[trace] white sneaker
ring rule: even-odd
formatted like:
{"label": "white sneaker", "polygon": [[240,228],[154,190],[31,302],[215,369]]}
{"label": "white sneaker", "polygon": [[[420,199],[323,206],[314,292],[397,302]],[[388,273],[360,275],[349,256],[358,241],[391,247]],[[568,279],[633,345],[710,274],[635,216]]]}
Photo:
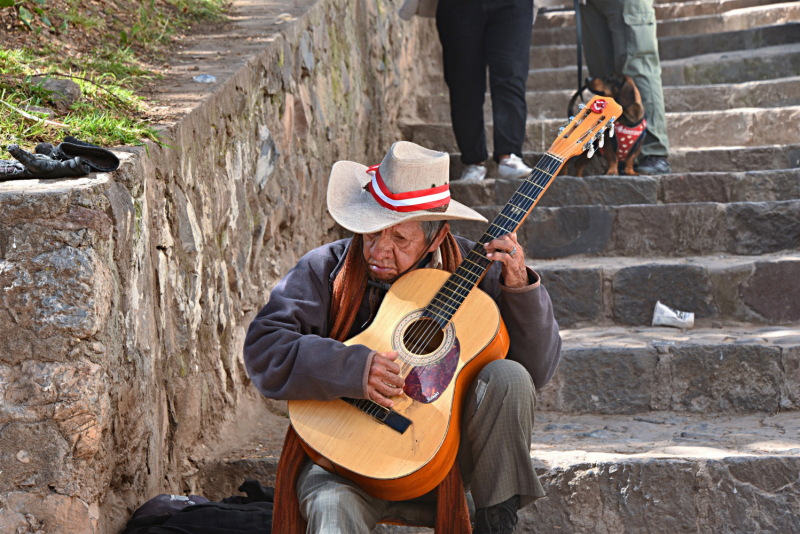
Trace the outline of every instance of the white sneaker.
{"label": "white sneaker", "polygon": [[459,180],[466,181],[480,181],[485,179],[487,171],[486,167],[483,165],[467,165],[462,174]]}
{"label": "white sneaker", "polygon": [[498,177],[504,179],[514,179],[527,177],[532,171],[518,156],[511,154],[510,156],[501,160],[498,165]]}

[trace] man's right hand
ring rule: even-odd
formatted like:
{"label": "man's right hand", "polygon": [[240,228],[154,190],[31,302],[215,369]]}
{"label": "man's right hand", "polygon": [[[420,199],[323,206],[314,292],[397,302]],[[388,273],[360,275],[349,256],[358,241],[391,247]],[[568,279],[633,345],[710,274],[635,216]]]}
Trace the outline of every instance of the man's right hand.
{"label": "man's right hand", "polygon": [[390,351],[392,352],[377,353],[373,358],[369,372],[367,388],[370,399],[387,408],[393,408],[394,402],[388,397],[398,396],[403,393],[404,380],[399,376],[400,368],[398,364],[394,362],[398,356],[398,351]]}

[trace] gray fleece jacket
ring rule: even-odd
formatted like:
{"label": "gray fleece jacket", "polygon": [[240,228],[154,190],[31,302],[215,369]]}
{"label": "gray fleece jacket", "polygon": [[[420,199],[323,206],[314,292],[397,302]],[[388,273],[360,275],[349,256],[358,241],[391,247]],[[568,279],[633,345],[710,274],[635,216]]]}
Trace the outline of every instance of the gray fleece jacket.
{"label": "gray fleece jacket", "polygon": [[[244,360],[249,376],[260,392],[267,398],[293,400],[330,400],[343,397],[367,398],[366,381],[374,350],[362,345],[347,346],[328,337],[331,300],[333,282],[344,261],[351,239],[345,239],[318,248],[308,253],[273,289],[268,302],[251,323],[244,344]],[[529,286],[509,289],[502,284],[500,264],[494,262],[478,287],[496,300],[510,337],[510,347],[507,358],[521,363],[529,372],[537,389],[543,387],[552,377],[560,360],[561,340],[549,296],[535,272],[529,270]],[[465,256],[475,243],[456,236],[461,252]],[[351,337],[367,326],[355,325]]]}

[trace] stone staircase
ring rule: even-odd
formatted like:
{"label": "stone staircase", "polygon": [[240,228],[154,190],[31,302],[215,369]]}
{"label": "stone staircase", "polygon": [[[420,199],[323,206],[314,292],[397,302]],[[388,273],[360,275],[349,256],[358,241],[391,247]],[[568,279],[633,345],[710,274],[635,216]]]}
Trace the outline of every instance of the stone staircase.
{"label": "stone staircase", "polygon": [[[546,533],[800,532],[800,319],[800,4],[759,0],[656,2],[673,175],[654,177],[602,176],[605,162],[595,157],[586,177],[559,176],[518,233],[528,259],[549,290],[564,339],[563,359],[555,378],[541,392],[531,454],[539,469],[549,497],[522,511],[517,531]],[[533,33],[527,98],[529,114],[524,159],[533,166],[550,144],[563,121],[576,78],[574,13],[567,7],[539,15]],[[440,75],[433,74],[428,93],[418,98],[416,117],[403,126],[405,139],[451,153],[453,179],[463,171],[449,121],[447,90]],[[520,183],[514,180],[489,179],[480,183],[452,182],[452,195],[492,220]],[[655,301],[697,314],[694,330],[650,327]],[[483,224],[453,223],[454,232],[476,239],[485,229]],[[491,108],[487,99],[486,118],[491,131]]]}

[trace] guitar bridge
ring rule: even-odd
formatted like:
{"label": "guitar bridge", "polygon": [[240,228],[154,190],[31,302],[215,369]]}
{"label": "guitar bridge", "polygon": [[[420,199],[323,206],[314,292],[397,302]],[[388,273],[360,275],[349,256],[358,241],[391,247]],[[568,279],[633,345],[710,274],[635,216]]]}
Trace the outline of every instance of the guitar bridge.
{"label": "guitar bridge", "polygon": [[412,421],[393,410],[384,407],[370,400],[362,399],[342,398],[342,400],[375,419],[379,422],[388,426],[398,432],[403,434],[412,423]]}

